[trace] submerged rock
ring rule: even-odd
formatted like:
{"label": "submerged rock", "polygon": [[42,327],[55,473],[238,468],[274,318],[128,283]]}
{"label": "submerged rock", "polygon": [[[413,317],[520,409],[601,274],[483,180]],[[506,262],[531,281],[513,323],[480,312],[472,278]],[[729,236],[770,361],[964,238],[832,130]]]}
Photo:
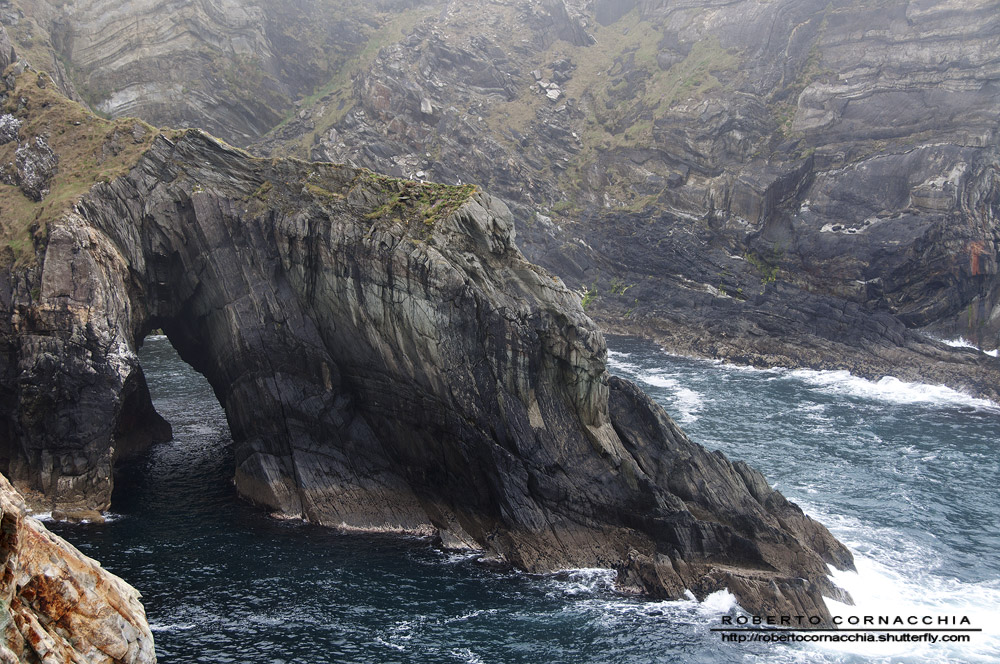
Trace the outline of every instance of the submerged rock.
{"label": "submerged rock", "polygon": [[0,662],[73,662],[83,664],[104,664],[117,663],[138,664],[155,662],[153,639],[138,592],[119,578],[102,569],[97,562],[85,556],[63,539],[51,533],[35,519],[27,515],[22,499],[6,479],[0,476],[0,600],[0,628],[4,632],[0,644]]}

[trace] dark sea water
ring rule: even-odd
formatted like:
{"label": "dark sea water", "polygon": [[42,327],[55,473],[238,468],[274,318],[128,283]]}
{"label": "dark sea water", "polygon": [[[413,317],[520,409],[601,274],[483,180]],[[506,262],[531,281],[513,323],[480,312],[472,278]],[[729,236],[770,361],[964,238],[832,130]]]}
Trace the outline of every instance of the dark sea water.
{"label": "dark sea water", "polygon": [[829,526],[856,554],[859,572],[834,576],[857,599],[857,607],[830,606],[839,615],[968,616],[976,632],[968,644],[895,644],[838,646],[724,643],[711,629],[740,611],[725,592],[705,601],[653,602],[615,595],[607,570],[578,570],[557,578],[483,570],[471,557],[442,553],[419,539],[346,535],[294,522],[276,520],[236,500],[230,436],[224,417],[207,382],[179,360],[164,337],[149,337],[140,355],[157,408],[174,426],[175,440],[154,449],[146,462],[118,480],[110,521],[104,524],[48,525],[142,591],[160,662],[318,663],[363,662],[571,663],[732,662],[1000,662],[1000,407],[941,388],[884,380],[874,384],[837,372],[738,369],[710,362],[668,356],[648,342],[611,338],[610,368],[650,392],[696,441],[757,466],[784,494]]}

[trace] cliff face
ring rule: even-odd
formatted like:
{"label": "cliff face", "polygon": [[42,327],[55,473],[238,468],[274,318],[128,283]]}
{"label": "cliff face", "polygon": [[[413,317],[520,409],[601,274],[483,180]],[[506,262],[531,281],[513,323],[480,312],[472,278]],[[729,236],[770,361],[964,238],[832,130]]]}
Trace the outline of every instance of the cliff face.
{"label": "cliff face", "polygon": [[295,110],[293,103],[337,74],[385,24],[388,16],[409,9],[411,0],[392,0],[359,4],[343,12],[323,1],[269,2],[238,0],[208,0],[161,2],[150,0],[124,3],[95,0],[41,0],[30,2],[7,0],[0,4],[0,21],[6,24],[21,53],[37,68],[51,73],[64,92],[101,113],[116,117],[142,117],[159,124],[176,127],[200,126],[240,146],[267,132]]}
{"label": "cliff face", "polygon": [[122,663],[135,664],[156,662],[153,641],[137,591],[120,579],[102,569],[97,562],[85,556],[61,538],[48,532],[42,524],[27,515],[21,498],[6,479],[0,475],[0,599],[0,628],[4,631],[0,645],[0,660],[6,663],[27,662],[73,662],[100,664]]}
{"label": "cliff face", "polygon": [[[910,332],[921,328],[943,336],[964,336],[989,349],[1000,341],[997,266],[998,154],[996,129],[1000,74],[1000,5],[994,2],[741,2],[477,3],[451,7],[389,47],[342,89],[259,144],[264,151],[308,150],[312,157],[343,161],[409,176],[484,183],[511,203],[528,257],[555,271],[574,287],[593,291],[593,312],[612,327],[652,335],[676,349],[757,363],[847,367],[864,375],[890,374],[934,380],[980,391],[995,380],[996,365],[986,359],[954,354]],[[943,361],[947,367],[924,376],[918,367]]]}
{"label": "cliff face", "polygon": [[674,350],[759,364],[847,368],[862,375],[931,380],[994,397],[1000,363],[927,340],[917,330],[945,337],[963,336],[988,350],[1000,343],[1000,290],[997,255],[1000,4],[989,2],[763,0],[666,2],[658,0],[551,0],[448,3],[396,0],[370,4],[238,0],[116,5],[95,1],[8,3],[0,14],[52,69],[63,90],[79,90],[94,107],[115,115],[133,113],[160,124],[202,126],[240,145],[255,141],[255,152],[347,163],[402,177],[484,185],[510,205],[526,255],[589,295],[590,312],[609,328],[653,336]]}
{"label": "cliff face", "polygon": [[[99,181],[30,236],[34,255],[7,256],[0,393],[11,413],[0,453],[10,477],[41,505],[103,508],[109,504],[113,467],[127,440],[151,440],[155,419],[130,417],[148,408],[148,395],[134,350],[151,329],[162,327],[183,358],[207,377],[225,409],[236,444],[236,486],[242,495],[272,510],[347,529],[439,534],[446,545],[476,548],[524,569],[538,571],[593,565],[619,568],[621,583],[666,598],[730,588],[749,611],[793,610],[828,616],[821,596],[838,594],[826,579],[827,564],[850,568],[852,555],[829,534],[771,488],[758,472],[691,443],[659,408],[628,382],[607,376],[604,339],[563,282],[526,261],[515,246],[511,215],[503,203],[477,189],[406,181],[333,164],[257,159],[196,131],[146,138],[134,128],[128,139],[144,148],[128,171]],[[38,89],[30,72],[18,79],[15,97],[25,96],[22,135],[40,129],[30,110]],[[115,140],[115,129],[91,119],[85,135],[105,138],[91,149],[102,151]],[[64,185],[58,172],[52,179],[53,196]]]}

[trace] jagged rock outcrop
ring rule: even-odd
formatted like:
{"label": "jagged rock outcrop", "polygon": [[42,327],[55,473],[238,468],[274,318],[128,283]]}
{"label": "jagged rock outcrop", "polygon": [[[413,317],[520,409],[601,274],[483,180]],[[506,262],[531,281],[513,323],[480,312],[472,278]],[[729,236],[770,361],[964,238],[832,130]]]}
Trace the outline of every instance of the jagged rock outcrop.
{"label": "jagged rock outcrop", "polygon": [[[734,255],[730,246],[708,247],[711,232],[704,228],[689,229],[668,221],[627,213],[605,215],[605,223],[591,233],[592,246],[603,248],[603,255],[595,258],[586,246],[567,246],[551,257],[566,272],[583,278],[596,273],[617,276],[587,282],[599,321],[608,329],[654,338],[664,346],[685,354],[720,358],[740,364],[849,370],[854,374],[876,380],[889,374],[903,380],[943,384],[994,400],[1000,400],[1000,361],[973,348],[953,348],[908,327],[897,315],[823,292],[812,292],[788,283],[770,253]],[[642,266],[642,271],[621,271],[621,265]]]}
{"label": "jagged rock outcrop", "polygon": [[8,35],[5,30],[0,29],[0,71],[3,71],[15,61],[16,57],[16,52]]}
{"label": "jagged rock outcrop", "polygon": [[51,533],[37,520],[27,515],[22,499],[6,479],[0,475],[0,631],[0,661],[11,664],[22,662],[71,662],[83,664],[139,664],[156,662],[153,639],[138,592],[122,580],[106,571],[63,539]]}
{"label": "jagged rock outcrop", "polygon": [[[829,617],[822,596],[841,596],[827,579],[827,565],[851,568],[851,555],[828,531],[772,490],[758,472],[690,443],[660,408],[628,382],[607,376],[604,339],[563,282],[526,261],[514,244],[512,217],[504,204],[473,186],[450,186],[402,180],[334,164],[253,158],[196,130],[153,137],[128,171],[97,183],[32,237],[35,257],[8,261],[0,296],[6,313],[0,321],[0,398],[13,416],[0,437],[0,457],[9,476],[40,505],[106,508],[129,414],[148,399],[135,351],[148,331],[161,327],[184,359],[207,377],[225,410],[236,445],[235,483],[242,496],[277,512],[340,528],[438,534],[447,545],[474,548],[524,569],[541,572],[573,566],[618,567],[622,584],[664,597],[680,597],[686,587],[700,596],[728,586],[749,611],[792,610]],[[99,152],[120,138],[121,128],[108,126]],[[147,433],[152,423],[141,418],[133,425]],[[26,111],[25,130],[39,131]]]}
{"label": "jagged rock outcrop", "polygon": [[25,195],[37,202],[41,201],[49,191],[49,184],[52,179],[58,164],[58,158],[48,145],[44,137],[36,135],[33,139],[19,146],[15,152],[15,162],[4,165],[0,171],[0,177],[7,184],[17,185]]}

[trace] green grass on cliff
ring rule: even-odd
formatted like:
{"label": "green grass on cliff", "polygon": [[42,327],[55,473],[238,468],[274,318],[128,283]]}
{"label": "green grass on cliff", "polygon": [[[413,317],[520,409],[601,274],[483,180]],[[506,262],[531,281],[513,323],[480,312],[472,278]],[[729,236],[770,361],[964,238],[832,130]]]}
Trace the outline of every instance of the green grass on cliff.
{"label": "green grass on cliff", "polygon": [[[581,150],[571,158],[564,171],[539,174],[557,181],[569,201],[585,200],[584,192],[594,187],[589,174],[606,171],[598,165],[603,154],[620,149],[647,148],[654,143],[654,121],[681,105],[698,103],[717,90],[725,90],[739,75],[739,53],[721,44],[717,37],[709,36],[689,44],[686,54],[676,52],[678,61],[664,70],[657,61],[664,35],[662,28],[641,15],[637,7],[610,26],[593,25],[589,28],[597,42],[591,46],[578,46],[559,40],[535,58],[532,67],[540,70],[545,78],[552,78],[548,63],[565,57],[576,65],[570,79],[561,85],[564,95],[555,105],[539,93],[525,86],[514,100],[493,105],[484,115],[493,136],[517,150],[511,129],[530,136],[539,109],[572,101],[586,116],[574,127],[580,137]],[[630,208],[642,209],[656,198],[636,194],[625,183],[615,186],[613,174],[607,174],[609,191],[615,199],[626,202]],[[572,215],[576,206],[552,207],[551,212]]]}
{"label": "green grass on cliff", "polygon": [[63,97],[47,74],[28,71],[17,77],[15,90],[9,92],[0,112],[12,114],[23,122],[19,134],[19,140],[0,146],[0,165],[13,163],[18,144],[43,136],[59,159],[55,176],[50,183],[50,191],[39,203],[29,198],[15,185],[0,184],[0,249],[5,255],[3,262],[29,263],[34,260],[36,244],[46,239],[48,223],[62,215],[97,182],[109,180],[127,172],[150,145],[159,131],[135,119],[106,120],[95,116],[82,106]]}
{"label": "green grass on cliff", "polygon": [[310,202],[340,210],[351,200],[352,212],[360,223],[394,226],[405,234],[413,234],[424,240],[436,223],[454,213],[479,190],[474,184],[451,185],[402,179],[363,169],[355,169],[338,164],[302,162],[294,159],[251,159],[264,166],[263,175],[269,179],[262,180],[258,188],[243,199],[250,214],[263,214],[269,210],[294,213]]}
{"label": "green grass on cliff", "polygon": [[438,183],[413,181],[389,176],[362,169],[359,173],[354,185],[367,184],[380,193],[383,200],[370,212],[365,215],[366,219],[376,220],[396,217],[408,225],[413,220],[420,220],[425,227],[430,227],[456,211],[471,198],[478,188],[474,185],[449,185]]}
{"label": "green grass on cliff", "polygon": [[294,118],[300,109],[310,109],[323,105],[322,111],[313,117],[315,128],[286,145],[285,155],[307,154],[318,136],[325,134],[354,107],[353,82],[355,75],[366,70],[371,66],[381,49],[397,42],[423,20],[434,16],[438,11],[438,7],[420,7],[392,15],[379,16],[380,25],[372,31],[360,52],[345,63],[334,76],[308,96],[301,100],[269,134],[273,135]]}

